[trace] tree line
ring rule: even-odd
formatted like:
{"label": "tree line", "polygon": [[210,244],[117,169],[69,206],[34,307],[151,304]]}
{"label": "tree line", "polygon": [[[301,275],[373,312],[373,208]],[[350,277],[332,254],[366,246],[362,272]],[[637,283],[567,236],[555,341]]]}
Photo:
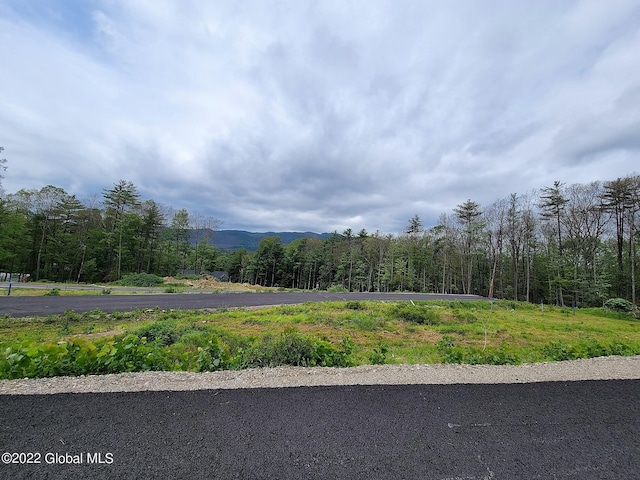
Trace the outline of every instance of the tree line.
{"label": "tree line", "polygon": [[151,200],[141,200],[135,184],[122,180],[85,203],[58,187],[46,186],[39,190],[21,190],[0,199],[0,271],[28,273],[31,279],[82,282],[114,281],[126,274],[143,272],[166,276],[186,270],[197,272],[227,270],[232,281],[288,288],[311,289],[341,289],[349,291],[404,291],[479,294],[491,297],[577,306],[600,305],[608,298],[619,297],[636,304],[638,217],[640,209],[640,175],[631,175],[611,181],[567,185],[560,182],[525,194],[514,194],[483,207],[470,199],[456,206],[451,213],[443,213],[437,225],[426,229],[418,214],[410,218],[403,233],[391,234],[346,231],[335,232],[326,239],[302,238],[284,246],[278,237],[264,237],[255,253],[243,249],[231,252],[217,250],[210,244],[219,220],[162,206]]}

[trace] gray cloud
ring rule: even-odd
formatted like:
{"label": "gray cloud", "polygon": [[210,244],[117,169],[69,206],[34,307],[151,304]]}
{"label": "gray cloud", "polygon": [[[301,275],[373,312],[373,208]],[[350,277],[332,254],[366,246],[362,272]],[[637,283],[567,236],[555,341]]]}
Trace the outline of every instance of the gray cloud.
{"label": "gray cloud", "polygon": [[122,178],[135,182],[144,196],[175,208],[219,217],[227,229],[332,231],[347,228],[398,232],[416,212],[428,227],[469,197],[485,206],[514,192],[523,193],[559,180],[568,183],[610,179],[630,173],[640,145],[638,105],[640,74],[638,67],[640,8],[634,0],[611,3],[583,1],[521,3],[499,1],[442,3],[373,1],[361,2],[190,2],[126,1],[66,2],[44,12],[28,3],[0,0],[0,53],[4,60],[3,88],[0,92],[0,143],[9,162],[4,185],[8,192],[54,184],[82,197],[100,192]]}

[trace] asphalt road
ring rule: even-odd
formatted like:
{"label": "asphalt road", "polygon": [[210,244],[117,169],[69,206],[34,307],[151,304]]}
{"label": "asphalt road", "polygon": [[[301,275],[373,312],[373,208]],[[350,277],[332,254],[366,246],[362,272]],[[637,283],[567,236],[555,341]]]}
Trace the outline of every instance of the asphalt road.
{"label": "asphalt road", "polygon": [[38,464],[0,464],[0,478],[97,479],[205,478],[228,479],[436,479],[440,480],[519,479],[636,479],[640,470],[640,380],[616,381],[558,382],[508,385],[433,385],[306,387],[301,388],[13,396],[0,396],[0,452],[33,453]]}
{"label": "asphalt road", "polygon": [[67,309],[80,313],[98,309],[105,312],[126,311],[151,308],[170,309],[195,309],[292,304],[321,301],[364,300],[411,300],[415,301],[422,300],[486,300],[486,298],[472,295],[455,295],[392,293],[345,293],[311,292],[299,293],[280,292],[276,293],[233,293],[211,294],[162,294],[120,295],[62,296],[23,297],[19,296],[0,296],[0,316],[7,315],[15,317],[30,316],[43,316],[64,313]]}

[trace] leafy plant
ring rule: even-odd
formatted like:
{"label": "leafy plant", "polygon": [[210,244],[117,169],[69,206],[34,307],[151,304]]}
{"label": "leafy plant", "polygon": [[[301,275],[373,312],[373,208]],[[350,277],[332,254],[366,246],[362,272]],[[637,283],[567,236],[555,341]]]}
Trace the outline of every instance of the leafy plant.
{"label": "leafy plant", "polygon": [[232,361],[228,346],[224,344],[216,337],[211,337],[205,347],[198,347],[198,355],[196,363],[198,372],[222,370],[227,368],[231,365]]}
{"label": "leafy plant", "polygon": [[551,342],[542,349],[544,356],[552,360],[557,361],[561,361],[570,360],[578,358],[574,347],[566,342],[562,340],[557,340]]}
{"label": "leafy plant", "polygon": [[46,292],[44,295],[45,296],[60,296],[60,289],[55,287]]}
{"label": "leafy plant", "polygon": [[369,356],[369,360],[372,365],[380,365],[386,363],[387,355],[389,351],[389,346],[385,343],[381,343],[378,347],[373,349],[373,350]]}
{"label": "leafy plant", "polygon": [[142,371],[161,370],[167,369],[170,365],[167,359],[157,347],[153,347],[147,344],[146,338],[140,338],[134,334],[130,334],[117,341],[111,341],[106,343],[100,350],[97,355],[100,366],[101,373],[116,373]]}
{"label": "leafy plant", "polygon": [[462,358],[463,354],[461,349],[455,345],[452,337],[445,335],[436,344],[437,349],[440,353],[443,358],[444,363],[462,363]]}

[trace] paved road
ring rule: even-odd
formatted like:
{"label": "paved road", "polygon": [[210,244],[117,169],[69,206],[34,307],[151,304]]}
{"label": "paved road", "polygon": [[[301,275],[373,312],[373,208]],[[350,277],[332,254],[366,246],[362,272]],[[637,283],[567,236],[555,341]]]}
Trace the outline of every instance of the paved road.
{"label": "paved road", "polygon": [[[69,394],[21,396],[0,396],[0,452],[37,452],[42,463],[33,465],[0,464],[0,478],[99,479],[193,478],[246,479],[453,479],[464,480],[497,479],[635,479],[640,471],[640,380],[614,381],[560,382],[505,385],[431,385],[361,386],[95,394]],[[81,464],[63,464],[65,458],[77,459]],[[88,463],[96,460],[99,453],[104,464]]]}
{"label": "paved road", "polygon": [[471,295],[407,294],[361,293],[343,293],[313,292],[301,293],[280,292],[276,293],[233,293],[211,294],[169,294],[147,295],[117,295],[29,297],[9,296],[0,296],[0,315],[21,316],[43,316],[63,313],[67,310],[72,310],[78,313],[99,309],[105,312],[126,311],[149,308],[174,309],[194,309],[291,304],[319,301],[366,300],[403,300],[407,301],[430,300],[487,300],[483,297]]}

